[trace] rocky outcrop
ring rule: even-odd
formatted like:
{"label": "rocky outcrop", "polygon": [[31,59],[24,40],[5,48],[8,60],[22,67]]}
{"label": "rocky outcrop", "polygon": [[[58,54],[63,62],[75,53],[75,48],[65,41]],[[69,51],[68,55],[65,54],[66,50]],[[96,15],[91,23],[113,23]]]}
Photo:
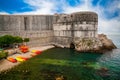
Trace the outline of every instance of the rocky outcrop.
{"label": "rocky outcrop", "polygon": [[113,40],[108,39],[106,35],[104,34],[98,34],[98,38],[102,43],[103,46],[101,47],[104,49],[111,50],[117,48],[112,41]]}
{"label": "rocky outcrop", "polygon": [[75,41],[74,45],[75,43],[75,49],[80,52],[96,52],[103,53],[110,50],[117,48],[112,41],[113,40],[108,39],[106,35],[102,34],[98,34],[98,37],[96,38],[83,38],[76,41]]}

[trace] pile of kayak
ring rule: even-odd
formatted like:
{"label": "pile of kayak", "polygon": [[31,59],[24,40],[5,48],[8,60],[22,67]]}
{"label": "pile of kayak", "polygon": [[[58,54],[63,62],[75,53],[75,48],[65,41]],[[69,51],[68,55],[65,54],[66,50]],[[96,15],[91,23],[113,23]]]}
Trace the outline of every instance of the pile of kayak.
{"label": "pile of kayak", "polygon": [[[23,62],[29,59],[29,58],[21,56],[18,56],[14,58],[12,57],[8,57],[7,60],[13,63],[19,62]],[[30,55],[33,57],[42,53],[42,51],[38,50],[32,50]],[[26,50],[28,49],[26,47],[22,47],[21,50],[23,49]],[[25,48],[27,49],[24,49]]]}
{"label": "pile of kayak", "polygon": [[8,56],[7,60],[13,63],[20,62],[22,62],[28,60],[28,58],[20,56],[15,57],[17,58],[9,57]]}
{"label": "pile of kayak", "polygon": [[28,52],[29,50],[28,46],[24,45],[23,45],[19,47],[20,51],[24,53]]}

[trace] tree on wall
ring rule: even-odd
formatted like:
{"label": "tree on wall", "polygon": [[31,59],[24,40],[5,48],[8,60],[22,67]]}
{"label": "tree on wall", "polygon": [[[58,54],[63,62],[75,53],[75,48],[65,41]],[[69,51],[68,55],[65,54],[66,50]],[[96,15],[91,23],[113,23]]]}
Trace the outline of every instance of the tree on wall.
{"label": "tree on wall", "polygon": [[17,36],[15,36],[14,39],[14,44],[17,46],[21,44],[19,43],[23,43],[23,39],[21,37]]}
{"label": "tree on wall", "polygon": [[18,43],[22,43],[23,41],[21,37],[17,36],[14,37],[15,41],[13,42]]}
{"label": "tree on wall", "polygon": [[0,47],[2,48],[9,47],[13,47],[15,43],[16,44],[24,42],[23,41],[21,37],[17,36],[5,35],[3,36],[1,36],[0,39]]}
{"label": "tree on wall", "polygon": [[4,44],[4,38],[2,37],[0,37],[0,47],[2,48]]}
{"label": "tree on wall", "polygon": [[23,42],[25,42],[26,45],[28,41],[29,43],[29,38],[25,38],[24,37]]}
{"label": "tree on wall", "polygon": [[1,37],[0,38],[0,46],[3,47],[7,47],[14,43],[14,37],[10,35],[5,35]]}

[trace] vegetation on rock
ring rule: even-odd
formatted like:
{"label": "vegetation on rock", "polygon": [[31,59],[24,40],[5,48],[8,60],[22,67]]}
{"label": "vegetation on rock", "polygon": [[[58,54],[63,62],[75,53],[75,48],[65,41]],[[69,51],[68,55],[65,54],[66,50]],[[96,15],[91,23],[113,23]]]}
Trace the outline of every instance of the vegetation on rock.
{"label": "vegetation on rock", "polygon": [[2,50],[0,50],[0,59],[5,58],[8,56],[8,52],[6,52]]}

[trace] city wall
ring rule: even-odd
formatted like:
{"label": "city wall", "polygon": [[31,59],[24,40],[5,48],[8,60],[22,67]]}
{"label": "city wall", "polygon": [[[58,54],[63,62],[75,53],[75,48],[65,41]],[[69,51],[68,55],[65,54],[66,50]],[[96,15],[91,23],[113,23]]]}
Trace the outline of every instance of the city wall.
{"label": "city wall", "polygon": [[20,37],[26,38],[24,37],[30,38],[30,42],[27,44],[30,46],[37,46],[51,44],[53,43],[58,44],[65,45],[63,46],[69,47],[71,42],[73,42],[77,40],[77,39],[84,38],[95,38],[97,35],[98,19],[98,15],[96,13],[92,12],[78,12],[76,13],[68,14],[64,14],[46,15],[0,15],[0,36],[3,35],[8,34],[18,36],[22,36]]}
{"label": "city wall", "polygon": [[9,33],[9,35],[20,36],[24,38],[30,38],[30,42],[27,43],[28,45],[32,47],[33,46],[37,46],[51,44],[53,41],[53,26],[52,28],[53,23],[57,22],[56,21],[56,17],[52,15],[0,15],[0,36],[4,35],[8,35]]}

